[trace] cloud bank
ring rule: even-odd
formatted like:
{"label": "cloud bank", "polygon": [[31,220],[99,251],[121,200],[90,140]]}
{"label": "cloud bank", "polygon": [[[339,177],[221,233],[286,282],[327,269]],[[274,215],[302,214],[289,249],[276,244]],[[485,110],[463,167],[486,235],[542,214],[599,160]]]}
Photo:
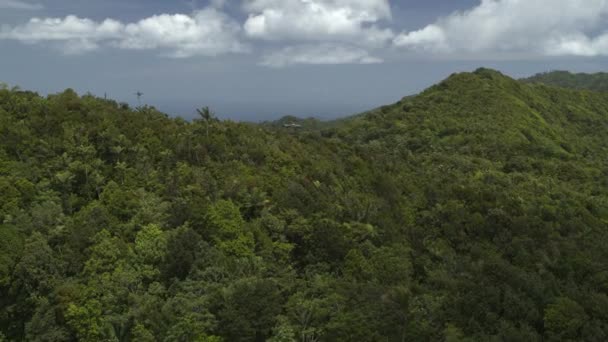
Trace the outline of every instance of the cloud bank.
{"label": "cloud bank", "polygon": [[[366,64],[383,62],[381,56],[391,48],[404,54],[416,53],[425,56],[439,55],[450,58],[485,56],[500,56],[504,58],[517,58],[561,56],[608,56],[608,0],[482,0],[473,8],[448,15],[420,28],[395,34],[391,26],[395,21],[389,0],[242,0],[241,7],[245,19],[239,21],[225,12],[226,0],[213,0],[209,7],[187,14],[162,14],[127,23],[111,18],[97,21],[72,15],[61,18],[33,18],[24,24],[0,27],[0,39],[59,47],[66,54],[80,54],[103,48],[111,48],[127,50],[154,50],[167,57],[180,58],[199,56],[216,56],[231,53],[247,53],[255,47],[263,52],[260,65],[274,67],[284,67],[297,64]],[[41,5],[17,0],[0,0],[0,8],[19,10],[42,9]]]}
{"label": "cloud bank", "polygon": [[208,8],[189,15],[179,14],[171,15],[167,14],[157,15],[132,23],[126,24],[116,20],[109,19],[99,22],[71,15],[64,18],[34,18],[25,24],[10,28],[3,27],[0,31],[0,39],[9,39],[31,44],[38,44],[42,43],[59,44],[63,51],[70,54],[80,54],[103,47],[111,47],[130,50],[160,50],[163,55],[179,58],[197,56],[214,56],[227,53],[239,53],[248,51],[248,46],[240,41],[239,36],[241,29],[240,25],[225,14],[213,8]]}
{"label": "cloud bank", "polygon": [[[262,65],[282,66],[300,64],[368,63],[381,60],[371,56],[369,50],[387,47],[395,34],[388,28],[380,28],[377,23],[391,19],[391,10],[388,0],[243,0],[242,8],[248,18],[241,24],[222,11],[225,1],[214,0],[209,7],[191,14],[161,14],[128,24],[114,19],[107,19],[100,22],[72,15],[61,18],[34,18],[24,24],[11,27],[3,27],[0,31],[0,39],[14,40],[29,44],[45,44],[58,47],[66,54],[81,54],[104,47],[132,50],[159,50],[163,56],[182,58],[196,56],[214,56],[223,54],[248,52],[250,44],[244,40],[273,42],[282,45],[262,58]],[[322,52],[335,54],[322,56]]]}
{"label": "cloud bank", "polygon": [[287,47],[264,56],[263,60],[261,64],[270,67],[279,68],[299,64],[321,64],[325,65],[348,64],[370,64],[383,63],[382,59],[371,56],[369,52],[364,49],[350,46],[329,44],[302,45]]}
{"label": "cloud bank", "polygon": [[394,40],[395,46],[417,51],[446,54],[505,53],[518,53],[525,56],[537,55],[546,56],[587,56],[608,55],[608,34],[606,30],[606,21],[608,13],[608,1],[604,0],[482,0],[479,5],[467,11],[454,13],[418,30],[400,33]]}
{"label": "cloud bank", "polygon": [[245,10],[250,14],[244,25],[245,32],[251,37],[260,39],[294,41],[328,41],[347,42],[375,46],[381,46],[391,39],[393,35],[390,29],[382,29],[375,25],[380,21],[391,18],[391,10],[388,0],[249,0],[244,3]]}
{"label": "cloud bank", "polygon": [[367,64],[380,62],[380,58],[371,56],[371,51],[389,45],[394,35],[390,29],[379,27],[380,23],[391,19],[392,14],[389,2],[385,0],[244,0],[243,8],[249,15],[243,26],[248,38],[284,44],[279,50],[265,55],[261,64],[266,66],[279,67],[297,64]]}

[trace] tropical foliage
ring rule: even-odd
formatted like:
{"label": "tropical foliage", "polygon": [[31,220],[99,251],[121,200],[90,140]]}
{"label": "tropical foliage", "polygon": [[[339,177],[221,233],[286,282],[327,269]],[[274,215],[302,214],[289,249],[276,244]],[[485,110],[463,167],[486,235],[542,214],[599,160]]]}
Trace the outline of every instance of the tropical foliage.
{"label": "tropical foliage", "polygon": [[541,83],[561,87],[583,90],[583,89],[597,91],[608,91],[608,73],[596,73],[592,74],[578,73],[574,74],[567,71],[554,71],[552,72],[540,73],[523,80],[524,82],[533,83]]}
{"label": "tropical foliage", "polygon": [[570,90],[516,81],[491,70],[481,69],[473,73],[456,74],[418,95],[357,117],[325,125],[317,122],[294,131],[280,125],[239,123],[215,120],[208,108],[201,109],[202,119],[189,122],[163,114],[150,107],[131,109],[126,105],[68,91],[47,97],[16,89],[0,89],[0,339],[19,341],[441,341],[606,341],[608,330],[608,94]]}

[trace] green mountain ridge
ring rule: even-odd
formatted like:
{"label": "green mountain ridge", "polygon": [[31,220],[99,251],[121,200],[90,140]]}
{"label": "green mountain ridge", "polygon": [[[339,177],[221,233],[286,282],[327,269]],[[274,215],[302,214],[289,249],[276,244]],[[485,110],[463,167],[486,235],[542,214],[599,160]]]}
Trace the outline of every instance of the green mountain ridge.
{"label": "green mountain ridge", "polygon": [[[255,124],[226,121],[172,119],[148,106],[134,110],[110,101],[67,92],[43,98],[31,93],[0,90],[0,304],[0,340],[59,341],[599,341],[608,340],[608,253],[608,94],[517,81],[487,68],[454,75],[419,94],[363,114],[326,124],[289,117],[274,123]],[[291,122],[304,123],[299,131],[282,126]]]}
{"label": "green mountain ridge", "polygon": [[[394,121],[391,129],[402,127],[407,122],[410,127],[427,128],[433,132],[436,138],[447,138],[438,140],[451,148],[459,144],[448,137],[464,131],[469,135],[476,135],[484,139],[494,139],[485,141],[484,148],[500,148],[507,143],[514,143],[509,136],[521,144],[529,144],[535,142],[557,145],[570,143],[566,139],[574,140],[591,138],[595,135],[604,133],[606,126],[606,96],[602,94],[579,92],[536,85],[522,84],[497,72],[485,69],[480,69],[473,73],[455,74],[439,84],[428,89],[415,97],[401,101],[395,105],[385,107],[374,115],[363,118],[362,123],[370,122],[374,118]],[[559,154],[568,151],[555,147],[544,146]],[[601,138],[588,146],[605,146]],[[573,130],[576,136],[564,137],[565,130]]]}
{"label": "green mountain ridge", "polygon": [[530,83],[539,83],[561,87],[581,90],[604,91],[608,91],[608,73],[602,73],[604,72],[590,74],[586,73],[573,73],[566,71],[554,71],[550,72],[540,73],[531,77],[522,79],[523,82]]}

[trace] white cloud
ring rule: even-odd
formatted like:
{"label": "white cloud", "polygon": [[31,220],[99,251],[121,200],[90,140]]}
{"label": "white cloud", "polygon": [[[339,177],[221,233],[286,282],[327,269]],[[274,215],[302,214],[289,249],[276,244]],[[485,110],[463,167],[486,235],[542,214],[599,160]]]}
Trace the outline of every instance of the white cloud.
{"label": "white cloud", "polygon": [[568,55],[591,56],[608,54],[608,34],[601,31],[608,15],[608,1],[604,0],[482,0],[479,5],[467,11],[454,13],[419,30],[401,33],[393,40],[396,46],[413,50],[460,54],[489,52],[494,53],[520,53],[528,55]]}
{"label": "white cloud", "polygon": [[315,45],[304,45],[287,47],[265,56],[261,64],[265,66],[279,68],[297,64],[333,65],[338,64],[370,64],[381,63],[382,59],[370,55],[366,50],[361,48],[341,45],[329,44],[319,44]]}
{"label": "white cloud", "polygon": [[100,23],[95,22],[89,19],[85,19],[74,16],[68,16],[64,18],[44,18],[46,19],[35,18],[31,19],[27,24],[11,28],[4,27],[0,33],[0,37],[4,39],[12,39],[30,43],[34,43],[46,41],[75,41],[82,40],[99,41],[101,40],[120,37],[122,31],[123,25],[115,20],[108,19]]}
{"label": "white cloud", "polygon": [[371,57],[371,50],[386,47],[395,35],[390,28],[381,28],[380,24],[391,19],[391,8],[388,0],[244,0],[243,8],[249,15],[244,24],[245,33],[251,38],[272,42],[286,42],[287,46],[265,57],[261,64],[274,67],[296,64],[334,64],[379,62],[379,59]]}
{"label": "white cloud", "polygon": [[424,50],[447,50],[446,41],[447,37],[443,29],[436,25],[429,25],[422,29],[395,37],[394,41],[395,45],[400,46],[411,47]]}
{"label": "white cloud", "polygon": [[240,25],[223,13],[213,8],[208,8],[196,12],[191,15],[177,14],[171,15],[166,14],[154,16],[132,23],[127,24],[111,19],[98,22],[89,19],[72,16],[61,18],[32,19],[26,24],[14,27],[4,27],[0,32],[0,39],[11,39],[33,44],[40,43],[57,43],[68,54],[82,53],[97,49],[101,46],[110,46],[118,48],[139,50],[150,49],[160,49],[167,55],[173,57],[188,57],[198,55],[211,56],[227,53],[247,52],[247,46],[240,42],[239,35],[241,30]]}
{"label": "white cloud", "polygon": [[33,18],[24,24],[11,27],[7,26],[0,28],[0,39],[18,41],[29,44],[41,44],[59,48],[64,54],[80,54],[103,48],[112,48],[130,50],[158,50],[162,55],[178,58],[200,55],[211,56],[228,53],[249,52],[249,45],[243,42],[243,38],[267,42],[277,50],[263,58],[262,65],[281,66],[306,63],[311,64],[377,63],[382,60],[372,56],[372,51],[387,47],[394,36],[393,30],[380,25],[391,20],[391,8],[388,0],[242,0],[243,8],[249,17],[241,24],[221,11],[227,5],[227,0],[210,0],[208,8],[189,14],[164,14],[152,16],[135,22],[127,23],[112,19],[97,21],[72,15],[62,18]]}
{"label": "white cloud", "polygon": [[547,54],[557,56],[570,55],[591,57],[600,55],[604,56],[608,55],[608,33],[605,33],[592,37],[582,34],[575,34],[562,36],[548,41],[545,49]]}
{"label": "white cloud", "polygon": [[391,18],[391,11],[388,0],[245,0],[244,8],[250,14],[244,25],[245,31],[250,37],[268,40],[311,41],[345,41],[372,46],[382,46],[394,36],[391,30],[379,28],[376,23]]}
{"label": "white cloud", "polygon": [[27,10],[40,10],[44,8],[44,6],[38,3],[31,3],[18,0],[0,0],[0,9],[4,9]]}
{"label": "white cloud", "polygon": [[129,49],[154,49],[163,48],[169,50],[172,57],[187,57],[195,55],[204,55],[211,56],[230,52],[237,53],[249,50],[238,38],[241,27],[228,16],[212,8],[196,12],[192,17],[183,14],[154,16],[125,26],[125,37],[117,43],[119,47]]}

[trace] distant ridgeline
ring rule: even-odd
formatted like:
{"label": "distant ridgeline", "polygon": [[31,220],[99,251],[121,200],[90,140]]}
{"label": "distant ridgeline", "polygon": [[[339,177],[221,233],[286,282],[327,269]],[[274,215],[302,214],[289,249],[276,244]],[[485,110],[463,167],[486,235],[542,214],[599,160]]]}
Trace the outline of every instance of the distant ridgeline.
{"label": "distant ridgeline", "polygon": [[608,91],[608,73],[596,73],[592,74],[580,73],[571,73],[567,71],[554,71],[552,72],[540,73],[528,78],[522,79],[523,82],[530,83],[540,83],[548,85],[581,90],[604,91]]}
{"label": "distant ridgeline", "polygon": [[[255,124],[216,120],[210,115],[190,122],[143,107],[134,110],[115,102],[69,91],[46,97],[16,90],[0,89],[0,341],[536,341],[607,341],[608,333],[608,93],[575,90],[513,80],[493,70],[480,69],[475,72],[456,74],[414,96],[360,115],[328,123],[289,117],[274,123]],[[581,77],[551,73],[534,79],[575,79]],[[574,82],[599,88],[602,82]]]}

